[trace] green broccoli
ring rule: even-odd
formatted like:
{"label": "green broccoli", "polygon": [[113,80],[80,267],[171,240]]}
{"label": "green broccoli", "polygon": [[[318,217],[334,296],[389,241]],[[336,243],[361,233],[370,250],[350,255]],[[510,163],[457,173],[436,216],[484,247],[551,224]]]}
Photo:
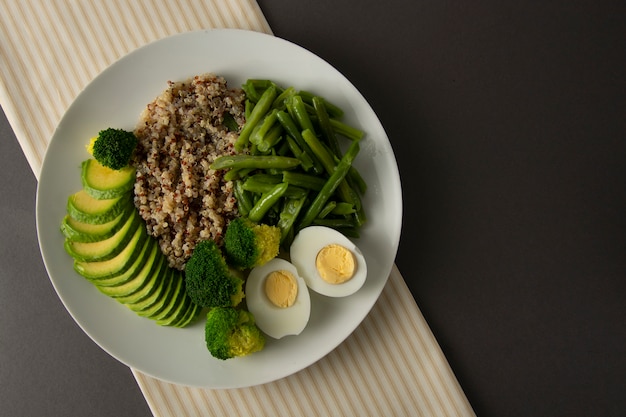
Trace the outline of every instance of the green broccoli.
{"label": "green broccoli", "polygon": [[279,254],[281,234],[280,228],[264,224],[258,224],[246,218],[240,217],[231,221],[228,226],[224,236],[224,246],[228,262],[235,267],[242,269],[252,268],[262,265]]}
{"label": "green broccoli", "polygon": [[244,356],[262,350],[265,344],[265,337],[258,327],[256,326],[254,316],[249,312],[245,310],[228,307],[220,307],[210,309],[207,314],[207,318],[205,326],[205,335],[206,345],[212,356],[218,359],[224,360],[235,357]]}
{"label": "green broccoli", "polygon": [[243,286],[244,281],[230,269],[220,249],[213,240],[204,240],[197,244],[185,267],[185,278],[187,295],[197,304],[203,307],[233,307],[238,305],[244,297]]}
{"label": "green broccoli", "polygon": [[116,170],[121,169],[129,164],[131,158],[134,150],[137,145],[138,141],[135,135],[131,132],[120,129],[109,128],[99,132],[98,136],[92,140],[88,148],[96,160],[106,167]]}

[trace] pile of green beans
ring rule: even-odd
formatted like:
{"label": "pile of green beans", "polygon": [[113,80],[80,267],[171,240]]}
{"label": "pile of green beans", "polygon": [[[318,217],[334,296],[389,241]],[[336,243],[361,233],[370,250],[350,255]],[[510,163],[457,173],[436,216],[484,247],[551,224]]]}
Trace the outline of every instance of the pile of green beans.
{"label": "pile of green beans", "polygon": [[360,149],[360,144],[365,132],[342,121],[344,110],[324,98],[306,91],[298,91],[293,87],[283,88],[271,80],[249,79],[242,86],[246,96],[246,123],[241,129],[235,145],[236,155],[218,157],[210,167],[216,170],[227,170],[224,174],[225,179],[234,181],[234,189],[240,214],[258,223],[277,225],[281,230],[281,244],[287,249],[298,230],[311,225],[322,225],[333,228],[350,237],[358,237],[360,227],[367,221],[361,198],[368,187],[353,163]]}

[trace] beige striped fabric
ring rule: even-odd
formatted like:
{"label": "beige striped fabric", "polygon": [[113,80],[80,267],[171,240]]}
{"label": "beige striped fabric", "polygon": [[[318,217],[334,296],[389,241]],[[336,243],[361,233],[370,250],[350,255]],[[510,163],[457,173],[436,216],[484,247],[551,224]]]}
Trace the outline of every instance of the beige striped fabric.
{"label": "beige striped fabric", "polygon": [[[396,266],[380,298],[366,319],[344,343],[317,363],[293,375],[271,383],[243,389],[221,390],[200,389],[167,383],[131,369],[154,416],[474,416],[473,411]],[[73,0],[0,0],[0,102],[34,173],[38,177],[48,143],[58,122],[76,96],[100,72],[123,55],[151,41],[185,31],[212,28],[242,28],[271,34],[271,30],[255,0],[113,0],[100,2]]]}

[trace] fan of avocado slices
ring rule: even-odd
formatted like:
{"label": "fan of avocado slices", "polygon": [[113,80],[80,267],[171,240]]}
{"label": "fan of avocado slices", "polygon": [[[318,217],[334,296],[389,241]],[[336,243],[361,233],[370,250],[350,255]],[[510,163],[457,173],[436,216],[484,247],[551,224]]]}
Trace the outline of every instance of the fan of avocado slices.
{"label": "fan of avocado slices", "polygon": [[75,271],[88,280],[102,293],[118,301],[140,316],[148,318],[163,326],[184,327],[193,322],[202,310],[186,295],[183,271],[170,267],[156,240],[148,234],[144,222],[134,206],[132,192],[135,179],[135,168],[129,165],[118,170],[109,168],[92,158],[82,162],[81,177],[83,188],[68,198],[66,214],[61,223],[61,230],[65,238],[65,250],[73,258]]}

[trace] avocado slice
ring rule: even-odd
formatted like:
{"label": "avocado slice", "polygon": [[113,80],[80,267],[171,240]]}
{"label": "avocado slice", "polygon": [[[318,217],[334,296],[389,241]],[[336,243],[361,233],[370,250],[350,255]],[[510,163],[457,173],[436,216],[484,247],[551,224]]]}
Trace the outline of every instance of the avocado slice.
{"label": "avocado slice", "polygon": [[67,214],[63,219],[61,225],[61,231],[65,237],[76,242],[94,242],[103,240],[112,236],[124,225],[126,220],[135,210],[134,206],[129,204],[119,215],[112,220],[108,222],[100,224],[92,224],[79,221]]}
{"label": "avocado slice", "polygon": [[165,258],[160,253],[158,245],[153,245],[141,269],[128,281],[120,285],[112,286],[97,286],[102,293],[115,298],[122,304],[126,304],[126,297],[129,297],[129,300],[134,302],[139,300],[130,298],[136,293],[145,288],[160,272]]}
{"label": "avocado slice", "polygon": [[145,316],[155,320],[161,320],[171,314],[181,302],[183,302],[185,294],[184,287],[184,281],[182,278],[182,272],[172,269],[172,275],[170,281],[171,284],[166,295],[162,299],[160,307],[156,309],[149,309],[149,311],[143,311],[137,313],[140,315]]}
{"label": "avocado slice", "polygon": [[79,221],[90,224],[102,224],[113,220],[133,202],[130,193],[110,199],[95,199],[83,189],[73,194],[68,198],[67,207],[67,214],[73,218]]}
{"label": "avocado slice", "polygon": [[65,243],[65,249],[74,259],[87,262],[100,261],[111,259],[120,253],[126,246],[133,236],[135,232],[142,224],[142,220],[137,211],[133,211],[124,224],[114,235],[101,241],[93,242],[79,242],[66,238]]}
{"label": "avocado slice", "polygon": [[134,278],[135,274],[140,271],[147,259],[153,247],[157,245],[156,241],[148,237],[147,233],[143,227],[139,227],[127,245],[118,255],[111,259],[105,261],[87,262],[74,260],[74,269],[81,275],[95,284],[102,286],[115,286],[123,284]]}
{"label": "avocado slice", "polygon": [[171,326],[180,328],[185,327],[195,320],[198,316],[198,315],[202,310],[202,308],[196,304],[188,297],[186,297],[181,310],[176,312],[171,318],[171,320],[165,320],[157,321],[157,324]]}
{"label": "avocado slice", "polygon": [[109,199],[125,195],[133,189],[136,171],[134,167],[129,165],[118,170],[114,170],[103,165],[95,159],[87,159],[81,165],[81,179],[84,190],[95,199]]}
{"label": "avocado slice", "polygon": [[148,317],[159,310],[165,302],[172,284],[172,269],[168,267],[161,275],[157,282],[155,284],[149,295],[138,301],[133,303],[127,303],[128,307],[139,314]]}

